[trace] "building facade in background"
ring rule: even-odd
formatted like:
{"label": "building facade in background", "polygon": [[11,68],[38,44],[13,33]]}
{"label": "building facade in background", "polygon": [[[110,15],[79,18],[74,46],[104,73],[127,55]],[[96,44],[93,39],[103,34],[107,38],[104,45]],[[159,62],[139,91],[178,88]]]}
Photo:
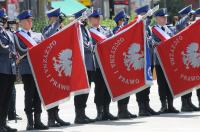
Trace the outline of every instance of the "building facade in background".
{"label": "building facade in background", "polygon": [[7,12],[9,19],[16,19],[16,18],[20,11],[28,9],[31,9],[33,11],[33,15],[37,18],[42,17],[44,17],[48,1],[46,0],[0,0],[0,8],[5,8]]}
{"label": "building facade in background", "polygon": [[9,19],[12,20],[16,19],[16,18],[19,13],[20,9],[19,5],[19,1],[17,0],[0,0],[0,6],[1,8],[5,8],[7,12]]}
{"label": "building facade in background", "polygon": [[[164,1],[164,3],[165,3],[163,7],[167,7],[166,6],[169,0],[91,0],[94,7],[95,8],[101,8],[103,13],[104,17],[109,18],[109,17],[111,18],[118,12],[123,9],[125,10],[127,14],[132,15],[134,15],[134,12],[136,8],[149,4],[152,8],[154,4],[159,2],[160,1]],[[200,7],[200,0],[182,0],[182,2],[185,2],[187,4],[192,4],[194,9]],[[174,0],[170,0],[172,1]]]}
{"label": "building facade in background", "polygon": [[[143,6],[147,4],[151,6],[152,7],[154,3],[158,2],[159,0],[76,0],[78,1],[84,5],[88,7],[93,6],[94,8],[95,9],[100,8],[102,13],[105,18],[110,18],[123,9],[125,10],[127,14],[132,15],[134,14],[134,10],[139,7]],[[1,8],[5,8],[9,17],[9,19],[15,19],[19,12],[26,9],[30,9],[33,10],[33,13],[36,18],[41,18],[45,16],[45,12],[51,7],[51,2],[54,1],[63,1],[61,0],[0,0],[0,6]],[[200,3],[200,0],[182,0],[188,4],[192,4],[194,9],[198,8]],[[168,0],[160,0],[160,1],[164,1],[164,6],[166,6]]]}
{"label": "building facade in background", "polygon": [[142,6],[147,4],[149,5],[151,4],[151,0],[92,0],[93,7],[96,8],[101,8],[102,10],[103,16],[107,18],[112,18],[112,16],[113,16],[121,10],[124,9],[127,14],[131,15],[133,14],[135,9]]}

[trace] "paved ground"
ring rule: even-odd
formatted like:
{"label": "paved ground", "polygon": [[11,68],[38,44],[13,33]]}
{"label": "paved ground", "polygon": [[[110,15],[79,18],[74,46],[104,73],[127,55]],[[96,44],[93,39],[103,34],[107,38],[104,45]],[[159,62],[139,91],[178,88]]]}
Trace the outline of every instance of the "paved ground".
{"label": "paved ground", "polygon": [[[99,122],[93,124],[83,125],[74,125],[73,123],[75,115],[74,112],[73,100],[71,97],[71,100],[60,106],[60,114],[64,120],[72,123],[71,127],[64,127],[57,129],[53,129],[47,130],[53,132],[100,132],[104,131],[106,132],[110,131],[115,132],[120,132],[124,131],[129,132],[189,132],[187,131],[194,132],[200,132],[200,112],[188,113],[172,114],[168,114],[157,116],[145,118],[139,118],[131,120],[123,120],[112,122],[113,121]],[[23,85],[16,85],[17,93],[17,113],[24,119],[16,123],[13,121],[9,122],[9,125],[16,128],[21,131],[25,131],[26,125],[26,119],[24,111],[23,112],[24,106],[24,96]],[[95,118],[96,112],[95,106],[93,102],[94,95],[94,91],[95,90],[91,89],[89,99],[87,103],[88,106],[86,110],[87,115],[92,118]],[[150,99],[151,97],[151,106],[156,110],[160,110],[160,105],[159,98],[157,92],[157,87],[158,86],[154,85],[151,90]],[[138,107],[136,102],[135,95],[132,95],[129,105],[129,110],[133,113],[138,114]],[[111,111],[115,116],[117,113],[117,103],[111,103]],[[45,110],[42,115],[42,120],[46,125],[47,121],[47,114]],[[177,109],[180,109],[180,98],[175,100],[175,105]],[[198,103],[195,91],[192,99],[197,106]]]}

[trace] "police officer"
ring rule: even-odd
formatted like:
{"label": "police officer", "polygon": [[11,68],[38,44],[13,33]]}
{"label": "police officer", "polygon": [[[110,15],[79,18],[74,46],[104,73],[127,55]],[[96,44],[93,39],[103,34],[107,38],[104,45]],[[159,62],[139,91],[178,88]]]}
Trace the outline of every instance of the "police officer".
{"label": "police officer", "polygon": [[[195,21],[200,20],[200,8],[198,8],[197,10],[196,8],[195,15]],[[199,109],[200,107],[200,88],[196,90],[197,97],[199,102]]]}
{"label": "police officer", "polygon": [[8,110],[9,104],[12,94],[13,87],[15,79],[16,69],[15,58],[16,60],[16,52],[14,43],[13,36],[9,35],[5,29],[5,26],[7,22],[7,16],[4,9],[0,9],[0,66],[1,64],[0,73],[0,84],[1,88],[0,89],[0,132],[15,132],[18,130],[16,129],[10,128],[6,123],[6,119],[8,114]]}
{"label": "police officer", "polygon": [[[136,99],[138,103],[139,109],[139,116],[145,116],[158,115],[158,112],[156,112],[151,108],[149,103],[150,101],[149,95],[150,93],[150,87],[140,92],[136,93]],[[146,50],[150,50],[151,68],[152,73],[153,73],[154,63],[153,56],[154,52],[153,54],[153,49],[151,41],[147,41],[150,40],[152,32],[151,33],[150,25],[151,21],[151,17],[147,17],[144,21],[145,22],[146,36],[147,39],[146,42],[149,48]],[[149,8],[149,6],[147,5],[144,6],[136,9],[135,11],[137,14],[138,15],[142,16],[146,14],[148,12]]]}
{"label": "police officer", "polygon": [[114,18],[113,18],[117,26],[113,28],[113,34],[114,34],[118,33],[116,32],[119,31],[119,29],[120,29],[124,26],[128,24],[129,18],[126,14],[124,10],[122,10],[118,12]]}
{"label": "police officer", "polygon": [[[128,98],[125,98],[121,100],[118,101],[118,118],[121,119],[127,119],[136,118],[137,116],[130,113],[128,110],[127,106],[129,102],[130,97],[126,97]],[[113,30],[113,34],[115,34],[124,26],[128,23],[128,20],[127,15],[126,15],[124,10],[120,11],[114,18],[114,22],[115,21],[117,25]]]}
{"label": "police officer", "polygon": [[18,114],[17,116],[16,109],[16,89],[14,85],[13,88],[11,99],[9,105],[8,116],[8,120],[17,120],[15,121],[19,120],[23,120],[22,119]]}
{"label": "police officer", "polygon": [[178,12],[180,16],[180,20],[176,23],[176,28],[177,32],[180,32],[181,31],[188,26],[189,26],[190,22],[190,20],[192,20],[194,12],[192,9],[192,5],[188,5],[190,6],[185,7]]}
{"label": "police officer", "polygon": [[[28,130],[39,129],[44,130],[49,128],[41,122],[41,112],[42,114],[41,102],[36,86],[31,69],[27,57],[24,55],[28,52],[27,51],[26,41],[25,41],[16,34],[15,35],[16,47],[20,55],[20,56],[24,56],[23,60],[22,58],[19,64],[19,70],[22,77],[22,81],[24,85],[25,97],[25,108],[24,110],[26,114],[28,120],[26,129]],[[24,10],[26,11],[22,11],[17,17],[19,20],[21,30],[18,30],[17,33],[20,34],[29,41],[31,40],[32,42],[39,43],[44,39],[41,33],[38,33],[34,32],[31,30],[32,26],[32,17],[33,19],[32,12],[29,10]]]}
{"label": "police officer", "polygon": [[195,21],[199,20],[200,18],[200,8],[196,9],[194,14],[195,16]]}
{"label": "police officer", "polygon": [[[61,15],[60,8],[55,8],[57,9],[53,9],[47,12],[47,15],[49,19],[49,25],[45,27],[42,33],[44,36],[44,38],[47,38],[51,36],[57,32],[61,29],[61,24],[63,20],[64,19],[59,16]],[[66,122],[61,119],[60,118],[58,114],[59,110],[57,105],[56,107],[52,108],[47,111],[48,113],[48,126],[51,127],[52,127],[69,126],[70,124],[71,123]]]}
{"label": "police officer", "polygon": [[[83,38],[84,50],[85,63],[87,71],[88,78],[90,86],[93,80],[93,79],[95,68],[94,51],[94,47],[92,43],[92,39],[90,35],[89,31],[86,26],[87,26],[87,19],[81,19],[81,29]],[[88,94],[84,94],[78,95],[74,97],[75,113],[75,121],[73,121],[77,124],[85,124],[94,122],[96,120],[93,120],[87,117],[85,113],[86,103],[88,98],[89,92]],[[82,16],[82,13],[87,9],[84,9],[80,11],[74,14],[74,15],[76,19]]]}
{"label": "police officer", "polygon": [[[14,85],[13,88],[11,99],[9,105],[8,116],[8,120],[21,120],[23,119],[16,114],[16,90]],[[16,32],[16,28],[14,27],[17,23],[17,22],[16,20],[10,21],[8,20],[6,29],[9,34],[11,35]],[[19,72],[18,66],[16,66],[16,75],[17,77],[17,73]]]}
{"label": "police officer", "polygon": [[[179,11],[179,13],[182,18],[177,22],[176,27],[177,32],[179,32],[183,30],[185,28],[190,25],[191,20],[193,20],[193,16],[194,12],[192,9],[192,5],[190,5],[186,7]],[[192,95],[192,91],[191,93],[189,93],[181,97],[182,105],[181,110],[182,112],[186,112],[199,111],[200,109],[195,106],[192,102],[191,99]]]}
{"label": "police officer", "polygon": [[[94,77],[95,87],[95,97],[94,101],[96,105],[97,109],[97,116],[96,121],[113,120],[117,120],[118,118],[113,116],[110,112],[109,110],[109,106],[111,101],[111,98],[108,92],[108,90],[105,83],[100,69],[98,63],[96,63],[96,69]],[[103,26],[100,25],[100,16],[101,14],[99,10],[94,10],[92,14],[89,17],[89,21],[91,25],[91,26],[90,30],[94,30],[100,33],[101,34],[105,35],[106,37],[110,37],[113,35],[111,29],[110,31],[107,27]],[[95,46],[97,41],[93,37],[93,42]]]}
{"label": "police officer", "polygon": [[[160,64],[159,59],[158,61],[157,55],[155,59],[155,64],[157,79],[159,94],[162,106],[160,110],[160,113],[179,113],[179,111],[174,108],[173,103],[173,98],[169,87]],[[169,36],[173,36],[174,35],[171,29],[167,27],[167,12],[166,8],[161,8],[154,14],[156,22],[155,26],[159,28],[169,35]],[[152,36],[153,40],[155,41],[154,46],[159,45],[161,40],[153,33]]]}

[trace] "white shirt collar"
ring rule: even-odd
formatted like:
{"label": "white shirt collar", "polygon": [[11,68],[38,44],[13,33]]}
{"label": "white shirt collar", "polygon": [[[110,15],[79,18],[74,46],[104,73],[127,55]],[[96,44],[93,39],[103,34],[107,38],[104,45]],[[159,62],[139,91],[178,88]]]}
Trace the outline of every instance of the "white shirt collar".
{"label": "white shirt collar", "polygon": [[162,27],[164,27],[164,29],[166,25],[162,26],[159,24],[156,25],[161,28]]}
{"label": "white shirt collar", "polygon": [[31,34],[31,30],[29,30],[29,31],[22,28],[21,30],[22,30],[27,33],[30,32]]}
{"label": "white shirt collar", "polygon": [[91,27],[97,30],[99,28],[100,30],[101,26],[100,24],[98,27]]}

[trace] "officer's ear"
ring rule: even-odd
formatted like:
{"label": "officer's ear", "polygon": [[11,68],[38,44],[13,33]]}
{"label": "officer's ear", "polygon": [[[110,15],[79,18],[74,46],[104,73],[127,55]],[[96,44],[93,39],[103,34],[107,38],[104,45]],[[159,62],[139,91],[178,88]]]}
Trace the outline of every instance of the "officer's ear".
{"label": "officer's ear", "polygon": [[21,27],[23,23],[22,20],[19,20],[19,24],[18,22],[19,27]]}

